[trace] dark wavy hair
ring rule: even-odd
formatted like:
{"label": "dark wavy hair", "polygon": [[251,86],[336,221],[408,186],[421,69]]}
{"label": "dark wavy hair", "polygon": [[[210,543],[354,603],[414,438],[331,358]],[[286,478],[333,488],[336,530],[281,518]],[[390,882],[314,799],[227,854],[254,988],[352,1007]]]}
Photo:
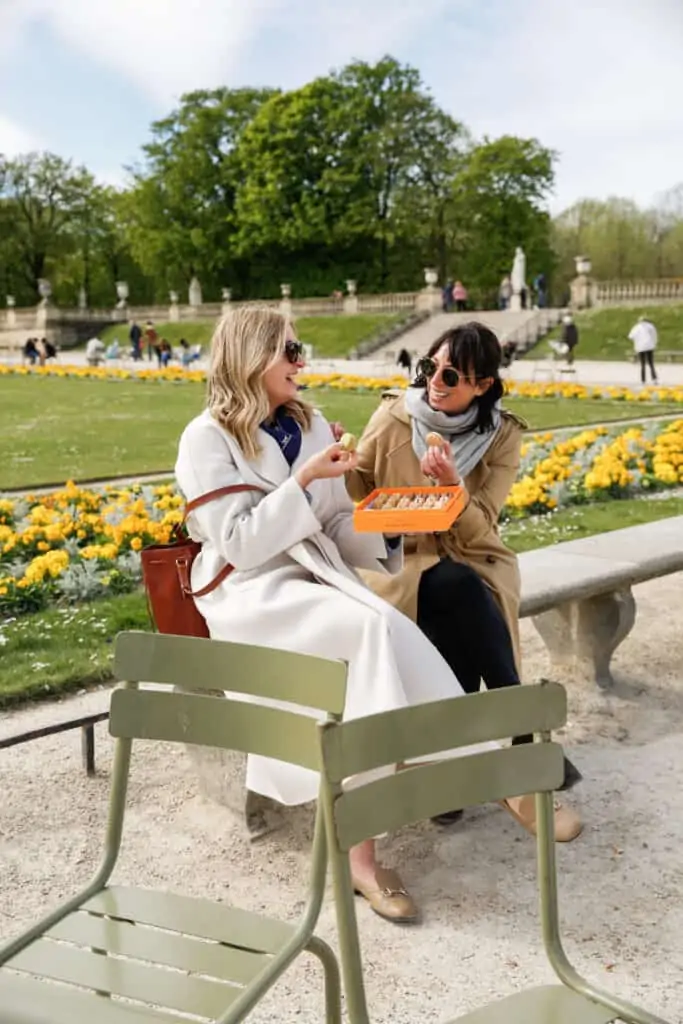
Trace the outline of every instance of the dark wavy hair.
{"label": "dark wavy hair", "polygon": [[[475,397],[478,408],[478,413],[475,429],[481,434],[493,429],[492,411],[497,402],[503,397],[504,386],[499,374],[502,356],[501,346],[495,333],[483,324],[474,321],[460,325],[445,332],[433,342],[426,355],[433,357],[444,345],[448,346],[449,356],[452,366],[465,375],[473,374],[476,378],[492,378],[492,384],[483,395]],[[427,383],[426,378],[418,374],[411,386],[425,387]]]}

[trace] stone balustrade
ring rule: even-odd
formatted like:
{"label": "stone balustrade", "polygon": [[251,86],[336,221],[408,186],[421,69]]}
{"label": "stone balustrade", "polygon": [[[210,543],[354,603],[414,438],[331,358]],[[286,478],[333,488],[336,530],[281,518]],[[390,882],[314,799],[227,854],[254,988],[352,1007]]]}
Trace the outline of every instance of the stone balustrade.
{"label": "stone balustrade", "polygon": [[591,286],[591,304],[596,307],[605,306],[622,306],[646,304],[663,304],[679,302],[683,302],[683,279],[663,279],[658,280],[599,282],[593,282]]}

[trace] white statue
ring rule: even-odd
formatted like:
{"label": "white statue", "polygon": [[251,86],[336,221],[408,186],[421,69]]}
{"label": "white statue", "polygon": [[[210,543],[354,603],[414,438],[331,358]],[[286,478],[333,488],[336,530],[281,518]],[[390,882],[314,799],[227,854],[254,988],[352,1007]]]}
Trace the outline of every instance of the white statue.
{"label": "white statue", "polygon": [[190,307],[197,307],[202,305],[202,292],[200,283],[197,277],[194,275],[190,282],[188,298]]}
{"label": "white statue", "polygon": [[522,307],[521,293],[526,287],[526,258],[523,249],[517,246],[511,274],[512,294],[510,306],[512,310],[519,311]]}

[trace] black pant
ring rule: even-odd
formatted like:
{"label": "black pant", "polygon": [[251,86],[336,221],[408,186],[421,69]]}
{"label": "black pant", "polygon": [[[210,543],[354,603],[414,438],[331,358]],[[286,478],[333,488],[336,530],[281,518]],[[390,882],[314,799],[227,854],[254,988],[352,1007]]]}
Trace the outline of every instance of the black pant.
{"label": "black pant", "polygon": [[483,677],[487,689],[495,689],[520,683],[514,659],[514,653],[508,628],[498,606],[489,589],[471,567],[447,558],[423,573],[419,584],[417,623],[448,663],[466,693],[478,692]]}
{"label": "black pant", "polygon": [[[478,692],[482,679],[489,690],[521,684],[516,667],[512,642],[507,624],[489,588],[471,567],[446,558],[422,574],[418,591],[417,624],[441,654],[467,694]],[[582,776],[566,758],[564,788],[573,785]],[[533,736],[513,737],[513,744],[532,742]]]}
{"label": "black pant", "polygon": [[464,312],[466,309],[466,300],[457,299],[455,305],[456,303],[456,310],[459,312]]}
{"label": "black pant", "polygon": [[651,378],[652,382],[657,380],[654,364],[654,353],[651,349],[650,351],[640,352],[639,355],[641,375],[641,381],[643,385],[646,381],[646,366],[649,366]]}

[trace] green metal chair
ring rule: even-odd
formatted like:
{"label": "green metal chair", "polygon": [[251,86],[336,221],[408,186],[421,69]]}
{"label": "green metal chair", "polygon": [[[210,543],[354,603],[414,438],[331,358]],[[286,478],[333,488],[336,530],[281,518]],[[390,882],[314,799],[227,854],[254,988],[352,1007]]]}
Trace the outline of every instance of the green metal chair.
{"label": "green metal chair", "polygon": [[[563,779],[563,749],[551,741],[551,732],[566,722],[566,693],[559,684],[547,683],[484,693],[402,709],[339,724],[329,722],[320,726],[321,753],[324,777],[322,792],[335,891],[343,976],[350,1024],[371,1024],[365,994],[348,850],[362,840],[452,810],[536,791],[538,830],[537,846],[542,925],[546,953],[561,983],[527,990],[451,1020],[466,1024],[603,1024],[622,1019],[630,1024],[667,1024],[661,1018],[640,1009],[584,980],[566,958],[559,932],[552,793]],[[534,732],[537,742],[428,762],[437,752]],[[359,777],[345,792],[342,780],[391,764],[415,760],[423,763],[363,784]]]}
{"label": "green metal chair", "polygon": [[[308,903],[299,922],[291,924],[204,899],[108,884],[120,850],[133,739],[194,743],[269,756],[317,771],[319,764],[318,721],[298,712],[295,705],[318,709],[330,716],[341,716],[345,700],[346,667],[343,663],[250,646],[200,639],[132,632],[120,634],[115,645],[115,674],[126,683],[114,691],[111,701],[110,733],[117,738],[105,850],[102,864],[87,888],[0,949],[0,1020],[5,1024],[157,1024],[202,1019],[224,1024],[241,1021],[304,949],[318,957],[325,971],[326,1024],[341,1024],[340,983],[337,961],[329,946],[313,934],[324,895],[327,854],[322,812],[316,818]],[[287,702],[294,707],[285,710],[216,694],[217,684],[235,693]],[[139,682],[161,684],[154,688],[139,688]],[[190,687],[193,693],[173,690]]]}

